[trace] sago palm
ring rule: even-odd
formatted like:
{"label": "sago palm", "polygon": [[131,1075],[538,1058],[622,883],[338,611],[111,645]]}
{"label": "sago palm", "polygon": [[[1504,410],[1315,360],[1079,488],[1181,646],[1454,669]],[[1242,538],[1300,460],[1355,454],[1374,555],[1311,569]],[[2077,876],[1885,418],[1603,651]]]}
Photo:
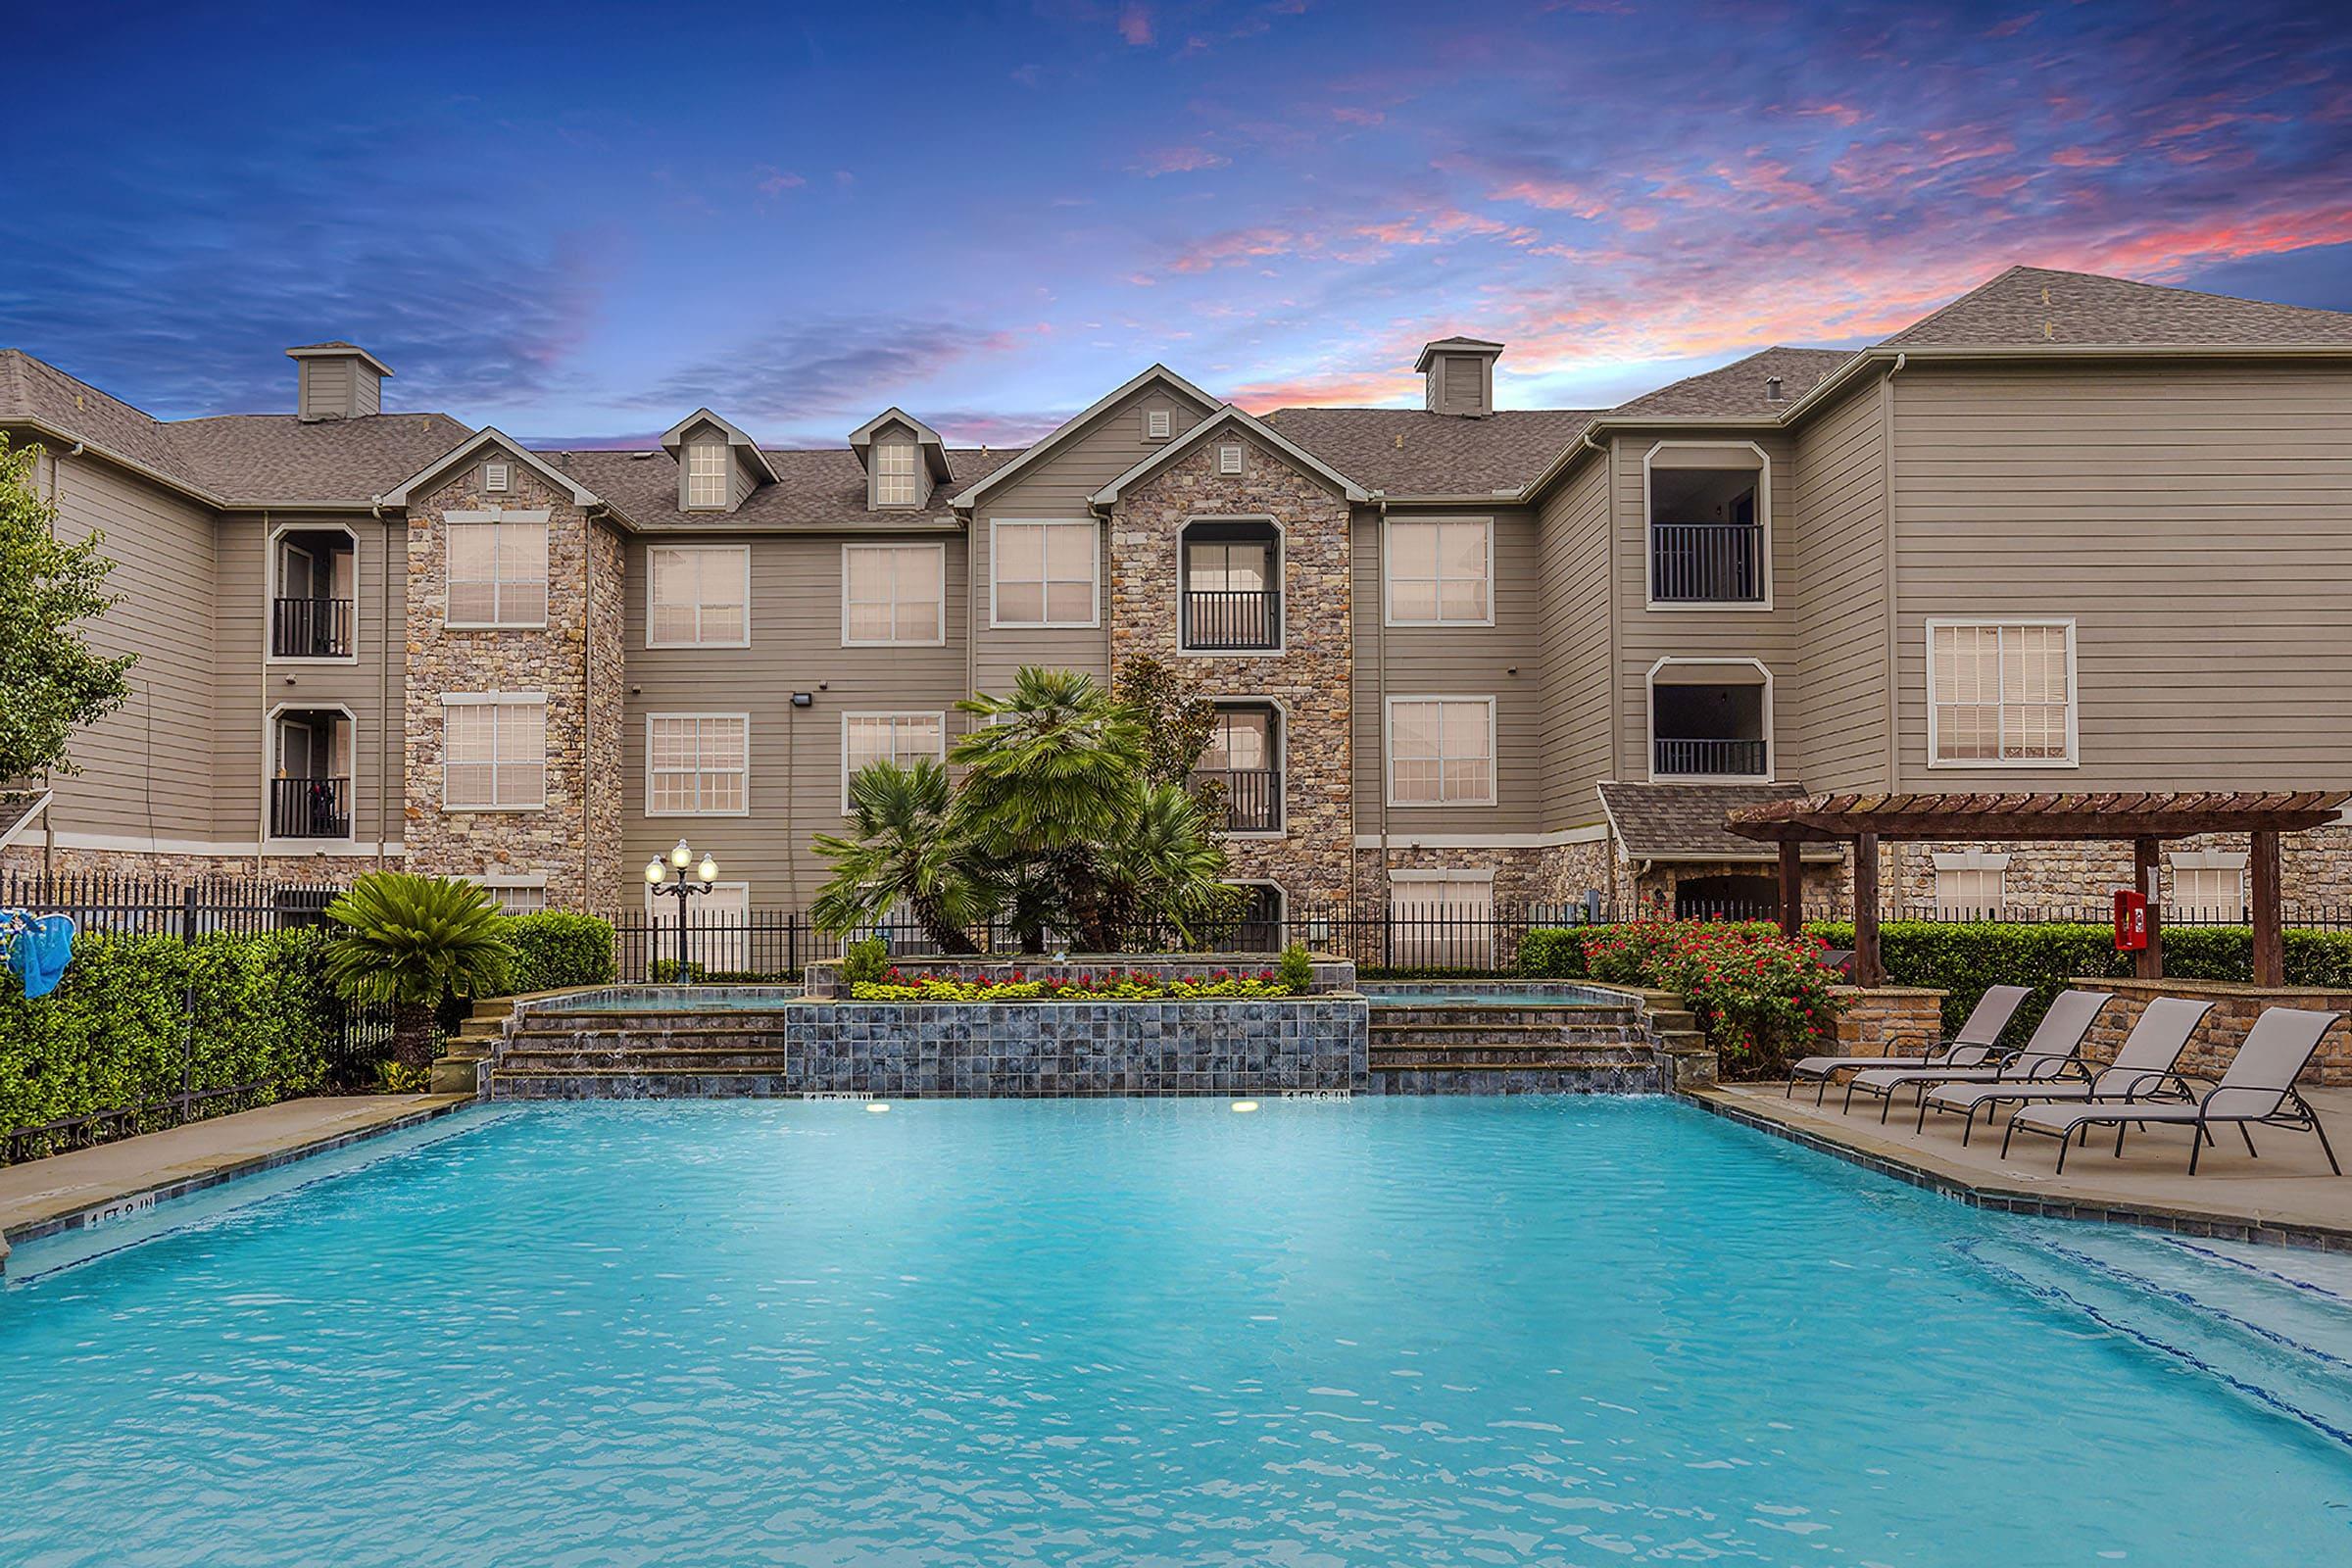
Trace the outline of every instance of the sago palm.
{"label": "sago palm", "polygon": [[394,1058],[406,1067],[422,1067],[431,1060],[433,1016],[445,996],[473,997],[502,987],[518,953],[503,934],[500,914],[488,895],[472,882],[394,872],[373,872],[359,877],[351,890],[328,906],[325,916],[339,929],[326,950],[326,978],[341,996],[361,1004],[394,1004]]}
{"label": "sago palm", "polygon": [[925,758],[905,768],[883,760],[861,768],[850,781],[855,837],[817,834],[811,847],[833,866],[810,910],[820,931],[843,934],[876,923],[901,902],[944,953],[965,955],[978,951],[964,929],[988,913],[986,893],[972,871],[970,844],[951,819],[954,797],[945,768]]}

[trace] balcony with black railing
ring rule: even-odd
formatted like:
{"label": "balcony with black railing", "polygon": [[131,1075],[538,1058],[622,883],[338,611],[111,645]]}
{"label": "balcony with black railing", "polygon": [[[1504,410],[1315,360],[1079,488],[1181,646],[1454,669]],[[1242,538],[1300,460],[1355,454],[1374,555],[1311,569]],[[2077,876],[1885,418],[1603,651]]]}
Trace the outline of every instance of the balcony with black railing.
{"label": "balcony with black railing", "polygon": [[1650,529],[1651,567],[1650,600],[1658,604],[1760,603],[1764,597],[1763,533],[1760,524],[1738,522],[1656,523]]}
{"label": "balcony with black railing", "polygon": [[283,659],[340,659],[352,656],[353,600],[298,597],[275,599],[272,603],[270,656]]}
{"label": "balcony with black railing", "polygon": [[1183,595],[1183,647],[1189,651],[1254,651],[1278,649],[1282,644],[1281,594],[1277,589],[1187,589]]}
{"label": "balcony with black railing", "polygon": [[280,777],[271,780],[270,814],[271,837],[282,839],[348,839],[351,835],[350,779],[339,777]]}
{"label": "balcony with black railing", "polygon": [[1654,778],[1698,777],[1760,778],[1767,776],[1767,751],[1764,739],[1684,739],[1659,737],[1654,740],[1653,772]]}
{"label": "balcony with black railing", "polygon": [[1194,783],[1212,782],[1222,787],[1221,816],[1214,826],[1224,832],[1280,832],[1283,827],[1283,795],[1281,774],[1274,769],[1198,769],[1193,775]]}

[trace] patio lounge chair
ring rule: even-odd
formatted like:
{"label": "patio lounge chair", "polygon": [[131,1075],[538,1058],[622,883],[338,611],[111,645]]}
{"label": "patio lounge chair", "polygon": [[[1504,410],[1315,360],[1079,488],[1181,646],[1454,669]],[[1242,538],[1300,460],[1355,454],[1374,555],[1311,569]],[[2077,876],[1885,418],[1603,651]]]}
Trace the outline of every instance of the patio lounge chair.
{"label": "patio lounge chair", "polygon": [[1963,1146],[1969,1143],[1977,1110],[1986,1108],[1989,1122],[2000,1104],[2169,1098],[2187,1103],[2194,1097],[2175,1067],[2193,1031],[2214,1003],[2163,997],[2151,1001],[2132,1028],[2113,1062],[2087,1080],[2066,1079],[2027,1082],[1946,1083],[1927,1093],[1920,1100],[1919,1130],[1929,1110],[1965,1112]]}
{"label": "patio lounge chair", "polygon": [[1886,1121],[1896,1091],[1909,1086],[1923,1097],[1931,1088],[1943,1083],[2036,1083],[2072,1077],[2087,1081],[2089,1075],[2080,1062],[2080,1048],[2090,1026],[2111,998],[2111,994],[2066,990],[2054,1000],[2025,1046],[2013,1053],[1997,1054],[1985,1064],[1968,1067],[1937,1066],[1861,1071],[1848,1080],[1845,1108],[1849,1110],[1856,1090],[1883,1098],[1882,1124]]}
{"label": "patio lounge chair", "polygon": [[1997,984],[1986,989],[1959,1030],[1946,1041],[1936,1042],[1925,1054],[1909,1056],[1808,1056],[1790,1067],[1788,1090],[1789,1099],[1799,1077],[1818,1081],[1817,1104],[1822,1102],[1831,1080],[1838,1072],[1879,1068],[1971,1067],[1988,1061],[2002,1032],[2030,992],[2028,987]]}
{"label": "patio lounge chair", "polygon": [[2249,1127],[2259,1124],[2314,1133],[2334,1174],[2343,1173],[2318,1116],[2293,1086],[2328,1029],[2342,1016],[2339,1012],[2269,1006],[2256,1020],[2218,1085],[2193,1103],[2143,1101],[2027,1106],[2011,1117],[2002,1152],[2019,1129],[2059,1138],[2058,1171],[2062,1174],[2068,1142],[2079,1132],[2085,1143],[2091,1126],[2115,1125],[2119,1158],[2127,1129],[2156,1124],[2187,1126],[2193,1132],[2188,1171],[2195,1174],[2201,1147],[2212,1141],[2211,1128],[2218,1124],[2237,1124],[2251,1156],[2256,1153]]}

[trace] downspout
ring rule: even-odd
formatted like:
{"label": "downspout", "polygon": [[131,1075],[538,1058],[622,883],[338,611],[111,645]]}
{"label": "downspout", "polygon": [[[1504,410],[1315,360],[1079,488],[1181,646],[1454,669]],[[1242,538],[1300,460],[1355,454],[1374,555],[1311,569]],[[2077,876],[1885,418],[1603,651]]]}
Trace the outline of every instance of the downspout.
{"label": "downspout", "polygon": [[[393,521],[383,517],[381,497],[371,498],[371,515],[384,525],[381,603],[379,620],[379,709],[377,830],[374,858],[378,870],[386,868],[388,837],[391,823],[390,748],[393,735],[400,736],[403,755],[402,821],[405,841],[406,804],[405,750],[407,734],[405,692],[405,623],[396,641],[391,623],[393,575],[395,557],[392,542]],[[404,650],[403,709],[396,729],[390,706],[392,658],[395,646]],[[398,557],[405,577],[405,523],[403,545]]]}
{"label": "downspout", "polygon": [[587,816],[595,794],[590,785],[594,761],[594,645],[595,629],[594,599],[595,588],[593,563],[596,510],[583,510],[583,752],[581,763],[582,861],[581,913],[592,913],[594,836]]}
{"label": "downspout", "polygon": [[[1882,592],[1884,600],[1886,771],[1886,790],[1890,794],[1899,792],[1898,581],[1895,520],[1893,381],[1906,366],[1906,356],[1898,352],[1879,387],[1882,451]],[[1896,843],[1886,846],[1887,877],[1893,891],[1893,909],[1900,914],[1904,888],[1903,845]]]}
{"label": "downspout", "polygon": [[1372,623],[1376,638],[1376,696],[1378,707],[1379,764],[1379,829],[1382,895],[1385,908],[1393,896],[1390,883],[1391,862],[1390,779],[1392,738],[1389,732],[1388,694],[1388,658],[1386,579],[1386,530],[1389,514],[1385,488],[1371,492],[1376,511],[1375,567],[1378,599]]}
{"label": "downspout", "polygon": [[[265,848],[270,836],[272,785],[268,782],[274,777],[271,755],[276,743],[275,727],[268,720],[272,701],[269,683],[268,659],[271,632],[269,615],[266,611],[261,630],[262,681],[262,706],[265,721],[262,761],[265,787],[258,807],[254,879],[258,883],[265,879]],[[266,556],[273,524],[270,513],[266,509],[260,514]],[[266,558],[264,564],[265,584],[270,583],[273,566]],[[306,766],[306,772],[316,775],[316,766]],[[151,843],[154,831],[151,819],[149,829]]]}

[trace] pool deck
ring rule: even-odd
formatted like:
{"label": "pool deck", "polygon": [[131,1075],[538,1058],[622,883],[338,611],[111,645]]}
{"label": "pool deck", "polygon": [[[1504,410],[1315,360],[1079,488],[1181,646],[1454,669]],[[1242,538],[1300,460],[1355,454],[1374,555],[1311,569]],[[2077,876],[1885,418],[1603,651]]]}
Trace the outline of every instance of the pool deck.
{"label": "pool deck", "polygon": [[397,1095],[301,1098],[0,1169],[0,1272],[12,1245],[96,1223],[225,1181],[414,1125],[474,1102],[472,1096]]}
{"label": "pool deck", "polygon": [[[2112,1136],[2070,1151],[2066,1175],[2053,1174],[2058,1146],[2048,1137],[2019,1136],[2010,1160],[2000,1158],[2002,1127],[1987,1132],[1981,1117],[1971,1143],[1963,1148],[1959,1116],[1931,1114],[1924,1132],[1913,1131],[1917,1112],[1907,1102],[1896,1105],[1883,1126],[1876,1101],[1841,1114],[1836,1087],[1819,1108],[1805,1088],[1791,1101],[1777,1083],[1725,1085],[1686,1093],[1684,1098],[1715,1113],[1978,1206],[2009,1212],[2141,1224],[2178,1233],[2352,1251],[2352,1176],[2331,1176],[2314,1136],[2280,1129],[2254,1129],[2260,1158],[2250,1157],[2233,1129],[2218,1129],[2193,1177],[2185,1173],[2189,1134],[2174,1127],[2132,1134],[2120,1159],[2114,1157]],[[2306,1091],[2342,1158],[2352,1157],[2352,1087]]]}

